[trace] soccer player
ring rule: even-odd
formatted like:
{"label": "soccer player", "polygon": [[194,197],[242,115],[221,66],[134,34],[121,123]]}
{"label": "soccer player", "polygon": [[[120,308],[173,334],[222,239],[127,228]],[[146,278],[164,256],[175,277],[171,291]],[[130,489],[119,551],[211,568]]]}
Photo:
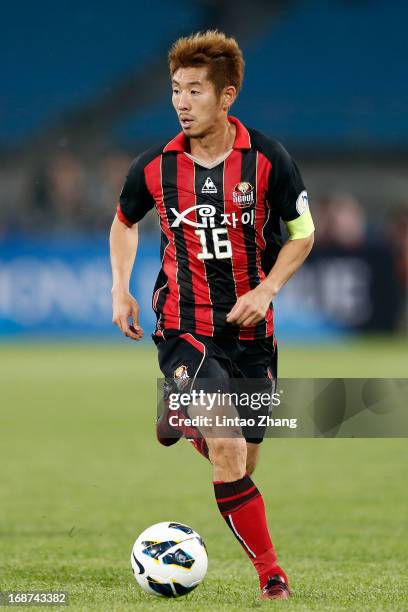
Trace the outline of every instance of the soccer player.
{"label": "soccer player", "polygon": [[[307,192],[296,164],[281,144],[246,126],[229,114],[243,81],[244,60],[237,41],[215,30],[176,40],[169,53],[172,100],[182,131],[169,142],[141,153],[132,163],[121,194],[110,236],[113,279],[113,321],[127,337],[137,340],[142,338],[137,300],[129,293],[129,283],[138,243],[138,223],[150,209],[155,208],[160,221],[162,266],[155,286],[152,305],[158,319],[153,338],[157,346],[160,367],[167,380],[172,380],[179,390],[202,379],[216,380],[225,389],[233,377],[256,380],[269,385],[276,376],[277,349],[274,334],[272,301],[282,287],[303,263],[312,248],[314,228],[308,205]],[[251,477],[257,462],[264,431],[242,431],[242,435],[219,437],[210,426],[188,433],[197,449],[211,460],[216,501],[222,516],[253,564],[259,576],[262,599],[287,598],[290,594],[288,577],[279,565],[268,528],[263,499]],[[187,432],[183,426],[172,428],[166,409],[157,424],[157,437],[162,444],[170,445]],[[280,219],[287,226],[288,240],[281,245]]]}

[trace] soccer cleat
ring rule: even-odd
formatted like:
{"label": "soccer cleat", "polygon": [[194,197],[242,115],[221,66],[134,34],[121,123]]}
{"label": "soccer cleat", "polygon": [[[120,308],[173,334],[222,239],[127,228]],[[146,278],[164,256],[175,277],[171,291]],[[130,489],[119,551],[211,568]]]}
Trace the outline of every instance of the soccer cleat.
{"label": "soccer cleat", "polygon": [[[190,426],[184,424],[185,415],[178,410],[170,410],[168,400],[164,399],[164,409],[161,415],[157,418],[156,425],[156,436],[159,443],[167,447],[173,445],[179,441],[181,437],[185,437],[204,458],[209,459],[209,452],[207,444],[205,440],[201,435],[197,428]],[[178,417],[177,425],[171,425],[169,421],[170,416]]]}
{"label": "soccer cleat", "polygon": [[[165,402],[165,407],[162,414],[158,418],[156,422],[156,435],[159,443],[165,446],[170,446],[176,443],[183,436],[190,440],[191,439],[195,440],[201,437],[196,427],[184,424],[185,414],[178,409],[171,411],[166,400]],[[171,425],[169,421],[170,416],[175,417],[177,424]],[[204,454],[205,450],[196,449],[202,454]]]}
{"label": "soccer cleat", "polygon": [[290,597],[291,593],[288,586],[283,579],[283,578],[278,575],[276,575],[270,578],[269,577],[267,584],[263,588],[260,597],[260,599],[264,600],[269,599],[286,599]]}
{"label": "soccer cleat", "polygon": [[169,424],[169,418],[170,414],[174,415],[178,411],[170,411],[167,405],[156,422],[156,435],[159,443],[167,447],[177,443],[183,435],[203,457],[209,460],[209,450],[206,442],[197,429],[193,427],[188,427],[183,424],[183,419],[180,419],[180,425],[176,428]]}
{"label": "soccer cleat", "polygon": [[170,414],[174,414],[174,411],[170,411],[168,406],[168,402],[165,402],[165,407],[162,414],[158,418],[156,422],[156,433],[157,439],[159,443],[165,446],[170,446],[178,442],[181,437],[183,436],[183,432],[171,426],[169,422],[169,418]]}

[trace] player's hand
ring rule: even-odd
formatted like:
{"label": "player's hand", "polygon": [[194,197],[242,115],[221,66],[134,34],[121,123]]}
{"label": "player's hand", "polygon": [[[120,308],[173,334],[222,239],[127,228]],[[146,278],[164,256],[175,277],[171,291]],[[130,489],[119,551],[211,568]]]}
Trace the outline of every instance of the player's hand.
{"label": "player's hand", "polygon": [[244,327],[255,325],[261,321],[264,320],[271,301],[270,292],[260,285],[259,286],[243,295],[239,297],[232,309],[227,315],[226,319],[228,323],[236,324]]}
{"label": "player's hand", "polygon": [[113,315],[112,322],[117,325],[124,335],[134,340],[141,340],[143,336],[143,330],[139,324],[139,307],[135,298],[127,291],[124,290],[112,289],[113,311]]}

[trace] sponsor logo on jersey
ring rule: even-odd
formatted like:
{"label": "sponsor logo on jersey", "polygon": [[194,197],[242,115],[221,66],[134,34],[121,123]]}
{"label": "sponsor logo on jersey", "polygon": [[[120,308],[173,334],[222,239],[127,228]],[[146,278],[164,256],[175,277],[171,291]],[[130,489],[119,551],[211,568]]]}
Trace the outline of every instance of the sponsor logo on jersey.
{"label": "sponsor logo on jersey", "polygon": [[[207,204],[203,203],[192,206],[181,212],[174,208],[169,208],[174,216],[174,220],[170,224],[171,228],[176,228],[180,227],[182,223],[195,228],[216,228],[216,216],[217,210],[212,204]],[[226,225],[235,228],[240,224],[245,225],[247,224],[254,225],[255,221],[255,209],[240,212],[236,211],[225,213],[220,213],[220,218],[217,222],[220,226]],[[239,208],[245,208],[243,205]]]}
{"label": "sponsor logo on jersey", "polygon": [[251,206],[254,201],[254,187],[248,182],[241,182],[236,184],[233,191],[233,202],[241,208],[245,208]]}
{"label": "sponsor logo on jersey", "polygon": [[201,193],[216,194],[217,192],[217,188],[213,181],[212,181],[211,177],[207,177],[206,181],[205,182],[201,191]]}
{"label": "sponsor logo on jersey", "polygon": [[176,369],[173,376],[178,389],[180,390],[184,388],[185,388],[188,383],[189,377],[186,365],[181,365],[176,368]]}
{"label": "sponsor logo on jersey", "polygon": [[[170,227],[179,227],[182,222],[189,226],[198,228],[215,227],[215,222],[216,208],[211,204],[202,203],[202,204],[193,205],[180,213],[174,208],[170,208],[170,211],[174,214],[175,218]],[[194,219],[188,218],[188,216],[194,213],[198,216]]]}
{"label": "sponsor logo on jersey", "polygon": [[305,212],[308,207],[308,195],[306,190],[303,190],[299,195],[296,202],[296,209],[299,215],[301,215]]}

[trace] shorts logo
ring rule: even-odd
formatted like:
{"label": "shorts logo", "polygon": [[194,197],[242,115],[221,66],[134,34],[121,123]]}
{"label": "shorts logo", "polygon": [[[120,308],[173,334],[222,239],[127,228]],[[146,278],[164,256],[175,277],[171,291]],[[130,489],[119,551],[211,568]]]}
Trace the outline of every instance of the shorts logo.
{"label": "shorts logo", "polygon": [[299,215],[301,215],[305,212],[308,207],[308,195],[306,190],[303,190],[299,195],[296,202],[296,209]]}
{"label": "shorts logo", "polygon": [[251,206],[254,202],[254,187],[248,182],[241,182],[236,184],[232,194],[233,198],[233,202],[241,208],[245,208]]}
{"label": "shorts logo", "polygon": [[174,373],[173,377],[177,387],[179,390],[185,388],[185,387],[188,383],[189,378],[190,378],[187,371],[187,367],[186,365],[182,365],[178,367],[177,367]]}

